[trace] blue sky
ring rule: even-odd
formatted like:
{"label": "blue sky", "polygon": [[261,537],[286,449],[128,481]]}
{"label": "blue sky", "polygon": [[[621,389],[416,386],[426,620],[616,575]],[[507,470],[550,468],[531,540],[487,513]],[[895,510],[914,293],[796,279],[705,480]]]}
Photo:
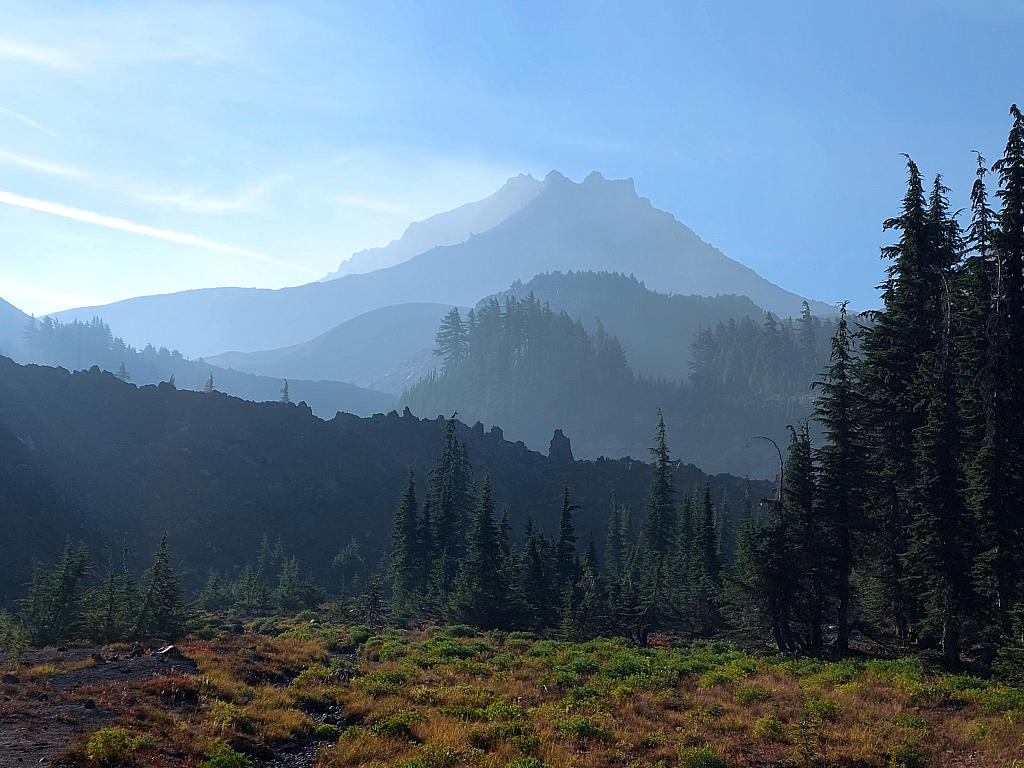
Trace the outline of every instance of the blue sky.
{"label": "blue sky", "polygon": [[928,175],[942,170],[958,207],[966,204],[976,148],[994,160],[1006,139],[1008,104],[1024,99],[1024,5],[1010,0],[895,0],[859,3],[761,2],[424,2],[416,3],[54,2],[0,2],[0,296],[35,314],[137,295],[216,285],[282,286],[315,280],[352,252],[397,238],[409,222],[491,193],[510,175],[558,170],[579,181],[591,170],[636,180],[638,191],[727,253],[788,289],[830,302],[848,298],[859,308],[874,306],[883,268],[881,222],[898,208],[904,176],[902,152],[910,152]]}

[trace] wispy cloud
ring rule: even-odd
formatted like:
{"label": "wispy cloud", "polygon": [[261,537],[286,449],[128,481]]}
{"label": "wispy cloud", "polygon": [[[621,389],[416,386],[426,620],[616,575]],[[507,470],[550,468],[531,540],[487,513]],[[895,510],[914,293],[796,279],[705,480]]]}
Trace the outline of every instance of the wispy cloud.
{"label": "wispy cloud", "polygon": [[239,213],[253,210],[272,188],[281,182],[286,176],[281,174],[240,189],[233,194],[223,196],[211,195],[202,190],[190,189],[179,192],[156,191],[139,188],[129,188],[121,190],[126,194],[137,199],[176,209],[185,212],[207,214]]}
{"label": "wispy cloud", "polygon": [[0,115],[4,115],[14,119],[31,128],[51,136],[57,136],[54,132],[46,128],[30,117],[21,113],[0,106]]}
{"label": "wispy cloud", "polygon": [[378,198],[370,197],[363,195],[346,194],[334,197],[337,202],[343,205],[372,211],[406,219],[410,218],[415,215],[407,205]]}
{"label": "wispy cloud", "polygon": [[81,169],[37,159],[0,149],[0,164],[17,167],[49,175],[72,179],[85,182],[94,183],[98,180],[91,174]]}
{"label": "wispy cloud", "polygon": [[99,226],[212,251],[240,256],[254,260],[308,272],[306,268],[251,250],[188,234],[161,229],[98,213],[75,208],[58,203],[31,198],[0,190],[0,203],[45,213]]}
{"label": "wispy cloud", "polygon": [[61,48],[36,44],[4,37],[0,37],[0,59],[18,60],[40,65],[59,70],[72,70],[79,69],[81,65],[70,51]]}
{"label": "wispy cloud", "polygon": [[58,9],[46,8],[35,2],[15,3],[15,9],[5,16],[5,34],[0,35],[0,59],[36,65],[67,73],[86,72],[102,68],[168,63],[210,65],[230,61],[252,66],[259,61],[269,39],[306,28],[302,15],[287,8],[262,7],[257,14],[245,3],[219,2],[198,3],[179,0],[151,0],[150,2],[124,3],[112,8],[93,4],[66,4]]}
{"label": "wispy cloud", "polygon": [[31,157],[0,149],[0,165],[8,165],[43,174],[77,181],[136,200],[189,213],[211,214],[240,213],[253,210],[272,188],[286,178],[286,174],[280,174],[241,188],[231,195],[214,195],[198,189],[188,189],[181,191],[162,190],[149,185],[99,175],[75,166],[71,166]]}

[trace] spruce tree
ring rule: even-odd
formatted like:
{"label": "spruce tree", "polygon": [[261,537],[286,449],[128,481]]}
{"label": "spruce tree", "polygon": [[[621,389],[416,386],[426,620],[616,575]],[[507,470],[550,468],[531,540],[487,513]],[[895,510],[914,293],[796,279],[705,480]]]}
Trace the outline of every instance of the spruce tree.
{"label": "spruce tree", "polygon": [[393,616],[401,620],[413,614],[417,609],[421,595],[421,579],[422,573],[418,543],[419,535],[414,475],[410,468],[405,488],[401,495],[394,519],[390,558],[390,577],[392,597],[391,606]]}
{"label": "spruce tree", "polygon": [[879,611],[885,614],[899,643],[908,641],[916,607],[915,597],[906,583],[904,566],[908,532],[912,514],[910,497],[914,481],[913,432],[921,423],[915,383],[922,355],[934,348],[927,320],[941,277],[934,272],[923,182],[918,166],[908,158],[908,183],[900,215],[884,222],[883,229],[900,231],[899,243],[883,248],[882,255],[891,261],[882,290],[884,309],[871,315],[872,322],[863,332],[862,390],[870,397],[864,413],[868,447],[869,489],[868,508],[872,511],[875,535],[867,550],[873,555],[870,570]]}
{"label": "spruce tree", "polygon": [[566,485],[563,489],[561,509],[559,521],[559,529],[555,552],[556,570],[556,576],[560,590],[575,582],[577,574],[576,549],[576,537],[572,513],[580,507],[571,503],[569,489]]}
{"label": "spruce tree", "polygon": [[693,530],[693,549],[692,560],[695,579],[693,585],[696,628],[700,634],[709,634],[720,626],[720,617],[717,604],[719,596],[721,566],[719,559],[717,531],[714,507],[709,486],[705,486],[702,502],[699,512],[695,515]]}
{"label": "spruce tree", "polygon": [[149,637],[158,637],[168,639],[174,639],[183,635],[185,622],[184,601],[184,593],[172,568],[166,533],[163,535],[151,567],[143,577],[140,592],[140,604],[133,633],[136,638]]}
{"label": "spruce tree", "polygon": [[989,377],[995,382],[994,392],[988,403],[983,448],[976,471],[989,479],[976,493],[974,505],[981,517],[981,530],[985,543],[984,562],[991,577],[999,626],[1004,634],[1011,633],[1013,615],[1022,598],[1021,552],[1024,547],[1024,528],[1017,507],[1024,494],[1024,435],[1019,427],[1024,417],[1024,254],[1024,115],[1015,104],[1009,109],[1013,121],[1002,157],[992,166],[1000,181],[996,195],[999,200],[998,227],[994,234],[997,282],[993,325]]}
{"label": "spruce tree", "polygon": [[465,360],[468,354],[468,331],[462,320],[457,308],[452,308],[445,316],[436,335],[436,347],[433,353],[442,358],[445,371],[454,369]]}
{"label": "spruce tree", "polygon": [[818,474],[816,504],[822,516],[832,551],[837,607],[837,624],[836,647],[843,654],[849,647],[853,595],[852,575],[855,564],[856,538],[867,527],[863,516],[865,467],[864,462],[864,437],[861,431],[860,417],[862,401],[856,377],[853,343],[848,323],[846,305],[844,301],[840,306],[839,320],[832,338],[829,365],[813,385],[819,392],[814,404],[814,418],[821,424],[824,434],[824,444],[817,450]]}
{"label": "spruce tree", "polygon": [[527,625],[534,629],[540,629],[551,626],[554,622],[558,606],[558,597],[555,560],[552,545],[534,525],[532,521],[528,521],[525,532],[521,576],[522,591],[524,598]]}
{"label": "spruce tree", "polygon": [[644,541],[648,550],[662,557],[669,553],[676,527],[675,504],[675,492],[672,475],[673,467],[669,451],[663,414],[659,408],[654,447],[650,449],[653,461],[652,476],[646,507],[647,516],[643,527]]}
{"label": "spruce tree", "polygon": [[68,540],[54,570],[47,570],[37,563],[34,567],[27,597],[19,602],[23,622],[35,645],[43,645],[80,638],[85,629],[83,621],[82,583],[89,570],[89,561],[84,545],[74,549]]}
{"label": "spruce tree", "polygon": [[433,556],[431,589],[438,601],[445,601],[452,587],[464,549],[466,524],[472,505],[472,495],[469,464],[464,447],[455,437],[456,421],[455,414],[446,422],[442,451],[430,476],[430,501],[433,526]]}
{"label": "spruce tree", "polygon": [[461,561],[453,592],[449,602],[449,616],[455,620],[483,628],[503,627],[507,621],[507,603],[510,586],[506,583],[504,569],[500,568],[501,554],[497,528],[494,519],[494,503],[490,478],[485,476],[467,537],[465,558]]}

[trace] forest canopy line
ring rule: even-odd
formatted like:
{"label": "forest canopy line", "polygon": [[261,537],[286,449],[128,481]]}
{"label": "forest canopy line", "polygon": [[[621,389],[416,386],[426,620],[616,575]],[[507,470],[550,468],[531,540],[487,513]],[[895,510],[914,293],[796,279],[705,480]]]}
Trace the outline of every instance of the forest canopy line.
{"label": "forest canopy line", "polygon": [[[979,154],[969,223],[961,228],[940,175],[927,184],[915,161],[907,159],[907,186],[899,212],[883,224],[896,238],[881,254],[889,262],[880,311],[852,318],[842,304],[831,334],[828,359],[812,389],[813,421],[793,422],[776,495],[736,492],[735,479],[705,476],[673,459],[666,417],[657,412],[643,504],[621,504],[615,492],[637,499],[638,474],[629,460],[575,462],[565,437],[556,431],[547,460],[503,440],[500,430],[466,429],[453,417],[435,424],[443,438],[431,468],[410,468],[399,495],[387,556],[362,559],[361,579],[346,584],[351,607],[368,622],[461,622],[485,629],[525,628],[573,639],[622,634],[645,646],[654,632],[695,638],[726,635],[758,647],[814,654],[909,648],[936,655],[950,669],[968,662],[1018,675],[1024,655],[1024,524],[1018,508],[1024,488],[1024,381],[1024,115],[1015,105],[1004,154],[990,169]],[[565,313],[555,314],[531,296],[490,301],[464,324],[456,311],[447,316],[437,341],[446,369],[422,387],[458,383],[465,401],[487,402],[509,377],[520,383],[541,382],[567,405],[573,398],[620,393],[637,386],[664,387],[634,378],[617,339],[599,331],[592,336]],[[287,610],[315,603],[324,595],[300,574],[298,561],[263,545],[256,564],[232,579],[213,574],[196,606],[210,610]],[[69,547],[53,572],[38,568],[21,620],[37,638],[66,636],[80,611],[59,585],[81,581],[85,560]],[[177,621],[181,599],[164,541],[143,591],[109,574],[108,590],[151,596]],[[771,316],[753,338],[773,340],[791,368],[813,359],[818,327],[808,311],[792,329],[781,332]],[[727,326],[697,339],[698,359],[713,359],[751,335]],[[422,442],[429,433],[418,419],[394,413],[369,422],[397,427]],[[545,472],[535,496],[558,488],[558,527],[551,519],[552,498],[515,498],[516,508],[502,504]],[[119,625],[136,631],[150,613],[144,598]],[[314,420],[303,407],[277,402],[274,417]],[[192,410],[220,403],[223,395],[190,393]],[[137,391],[148,399],[179,395],[165,385]],[[78,376],[106,388],[125,385],[95,372]],[[706,384],[711,389],[745,385],[729,377]],[[363,452],[385,433],[362,431]],[[347,429],[343,417],[315,428]],[[57,618],[39,618],[32,605],[42,605]],[[561,367],[579,377],[574,381],[550,373]],[[89,591],[93,604],[104,595],[100,586]],[[785,392],[784,379],[765,386]],[[392,436],[387,453],[404,439]],[[594,491],[604,492],[597,513]]]}
{"label": "forest canopy line", "polygon": [[[890,263],[882,290],[883,308],[856,322],[842,310],[832,335],[829,363],[817,377],[813,418],[824,434],[816,447],[807,421],[793,425],[778,501],[747,509],[733,549],[706,496],[675,494],[664,419],[658,419],[646,513],[635,530],[613,505],[603,564],[592,541],[581,559],[571,527],[572,504],[567,488],[557,541],[529,529],[523,551],[510,554],[506,529],[494,521],[494,501],[486,483],[473,505],[456,475],[454,459],[439,464],[431,475],[432,491],[418,519],[411,477],[396,519],[392,580],[396,618],[426,615],[444,605],[450,618],[487,626],[559,627],[570,636],[624,632],[644,643],[650,631],[681,631],[700,636],[729,630],[751,639],[771,637],[778,650],[822,653],[827,643],[845,654],[855,633],[895,645],[937,651],[951,668],[965,657],[1019,661],[1024,655],[1024,522],[1019,511],[1024,488],[1024,390],[1024,116],[1015,105],[1004,155],[989,169],[979,154],[969,225],[962,228],[950,207],[941,175],[927,185],[916,163],[907,158],[908,184],[900,212],[883,223],[898,239],[881,253]],[[616,340],[599,332],[593,339],[565,314],[555,315],[531,297],[490,303],[464,321],[453,310],[437,335],[445,370],[410,393],[410,398],[453,387],[456,399],[483,408],[507,384],[525,400],[530,385],[562,363],[580,377],[554,393],[564,405],[593,393],[612,397],[636,385]],[[469,534],[458,546],[441,546],[432,526],[452,515],[469,523]],[[716,338],[709,332],[697,340],[698,361],[716,353]],[[551,360],[556,337],[576,355]],[[459,489],[459,503],[438,495],[434,486]],[[988,193],[989,173],[995,173],[998,190]],[[480,562],[500,563],[484,574]]]}
{"label": "forest canopy line", "polygon": [[660,406],[674,431],[676,455],[711,472],[726,471],[760,477],[772,475],[775,459],[749,442],[751,434],[767,434],[783,440],[785,424],[807,419],[811,411],[810,384],[827,360],[834,319],[813,317],[806,303],[799,318],[782,320],[767,312],[756,322],[746,313],[679,336],[668,322],[745,306],[734,297],[672,297],[650,291],[633,278],[622,275],[581,273],[539,275],[535,280],[539,288],[572,296],[586,292],[598,297],[592,304],[610,307],[614,300],[635,302],[650,325],[642,334],[619,315],[615,324],[629,333],[631,349],[649,357],[653,340],[666,356],[687,361],[688,375],[675,379],[651,378],[635,373],[624,344],[596,318],[589,331],[582,317],[553,309],[523,287],[481,303],[464,317],[453,307],[438,329],[435,352],[442,367],[407,390],[399,403],[422,415],[459,411],[466,419],[501,425],[510,435],[536,447],[546,441],[554,424],[572,436],[579,456],[639,454],[648,446],[652,410]]}

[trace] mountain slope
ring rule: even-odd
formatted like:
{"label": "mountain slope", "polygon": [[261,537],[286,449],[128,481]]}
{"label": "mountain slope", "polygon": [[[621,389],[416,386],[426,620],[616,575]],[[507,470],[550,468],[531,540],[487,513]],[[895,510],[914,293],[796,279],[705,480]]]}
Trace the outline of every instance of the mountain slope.
{"label": "mountain slope", "polygon": [[334,279],[350,274],[361,274],[401,263],[436,246],[457,244],[465,241],[473,234],[489,230],[512,214],[520,210],[544,190],[544,184],[528,175],[521,174],[508,180],[497,192],[486,198],[431,217],[423,221],[410,224],[401,238],[384,247],[368,249],[354,254],[339,265],[339,269],[325,276],[322,281]]}
{"label": "mountain slope", "polygon": [[21,362],[64,367],[69,370],[84,370],[94,366],[107,371],[119,371],[123,364],[130,381],[139,384],[154,384],[174,378],[176,387],[202,391],[211,379],[215,390],[253,401],[275,401],[281,398],[284,378],[289,378],[289,398],[294,402],[305,401],[317,415],[329,417],[339,411],[365,415],[386,411],[394,406],[395,399],[393,395],[337,381],[310,381],[295,377],[268,377],[217,367],[201,359],[191,360],[164,347],[157,350],[151,344],[140,350],[127,345],[102,321],[63,323],[47,318],[36,322],[34,331],[26,336],[14,359]]}
{"label": "mountain slope", "polygon": [[[387,305],[420,301],[464,306],[513,283],[546,271],[588,269],[635,274],[654,290],[699,295],[737,294],[749,296],[758,306],[786,317],[799,313],[802,298],[778,287],[709,245],[672,216],[637,196],[632,181],[607,181],[595,172],[579,185],[554,172],[545,177],[543,191],[526,206],[486,232],[453,246],[438,246],[403,263],[374,272],[278,290],[233,288],[206,289],[135,298],[100,307],[88,307],[57,313],[59,319],[102,317],[115,327],[129,331],[128,341],[139,346],[153,339],[193,356],[215,354],[226,350],[255,351],[301,343],[357,315]],[[828,306],[815,302],[811,307],[820,314],[832,311]]]}
{"label": "mountain slope", "polygon": [[[196,590],[212,568],[231,573],[253,558],[262,536],[282,539],[287,550],[301,558],[304,569],[325,580],[337,552],[354,542],[364,555],[367,571],[375,568],[389,540],[395,503],[411,466],[422,483],[442,446],[444,420],[421,420],[394,412],[368,419],[344,414],[323,422],[305,408],[281,403],[252,403],[218,393],[185,392],[166,385],[138,387],[96,370],[71,374],[59,368],[19,365],[0,357],[0,475],[0,522],[6,523],[0,545],[5,567],[0,570],[0,605],[21,594],[34,558],[51,559],[67,536],[86,540],[101,559],[103,543],[119,552],[123,542],[131,542],[129,567],[142,568],[165,530],[187,586]],[[548,532],[556,530],[562,489],[568,483],[578,504],[576,531],[600,540],[606,529],[608,503],[613,491],[640,517],[650,478],[650,467],[635,461],[568,462],[539,454],[503,439],[501,431],[458,425],[457,438],[465,443],[477,478],[490,474],[497,499],[506,506],[517,540],[529,516]],[[727,476],[708,477],[691,465],[675,468],[675,487],[684,490],[710,485],[715,500],[742,498],[743,481]],[[751,493],[767,495],[768,486],[755,483]],[[7,552],[2,541],[21,543]]]}
{"label": "mountain slope", "polygon": [[0,354],[10,354],[21,346],[22,335],[30,317],[0,297]]}
{"label": "mountain slope", "polygon": [[[450,305],[418,303],[397,305],[374,310],[347,321],[308,342],[279,349],[248,353],[230,352],[207,358],[207,362],[219,366],[267,376],[340,381],[400,394],[404,386],[413,384],[435,364],[431,353],[436,331],[444,315],[452,309]],[[405,370],[404,376],[395,375],[396,370]],[[414,364],[420,359],[426,364]]]}
{"label": "mountain slope", "polygon": [[[538,275],[526,283],[517,283],[496,296],[502,304],[508,295],[521,299],[531,294],[539,301],[582,321],[585,328],[593,334],[601,324],[606,332],[618,338],[633,371],[646,377],[681,380],[689,376],[690,345],[699,328],[714,328],[717,324],[749,317],[759,322],[765,312],[747,297],[723,294],[718,296],[669,295],[652,291],[634,277],[620,274],[590,272],[552,273]],[[477,305],[478,309],[488,301],[489,297]]]}

